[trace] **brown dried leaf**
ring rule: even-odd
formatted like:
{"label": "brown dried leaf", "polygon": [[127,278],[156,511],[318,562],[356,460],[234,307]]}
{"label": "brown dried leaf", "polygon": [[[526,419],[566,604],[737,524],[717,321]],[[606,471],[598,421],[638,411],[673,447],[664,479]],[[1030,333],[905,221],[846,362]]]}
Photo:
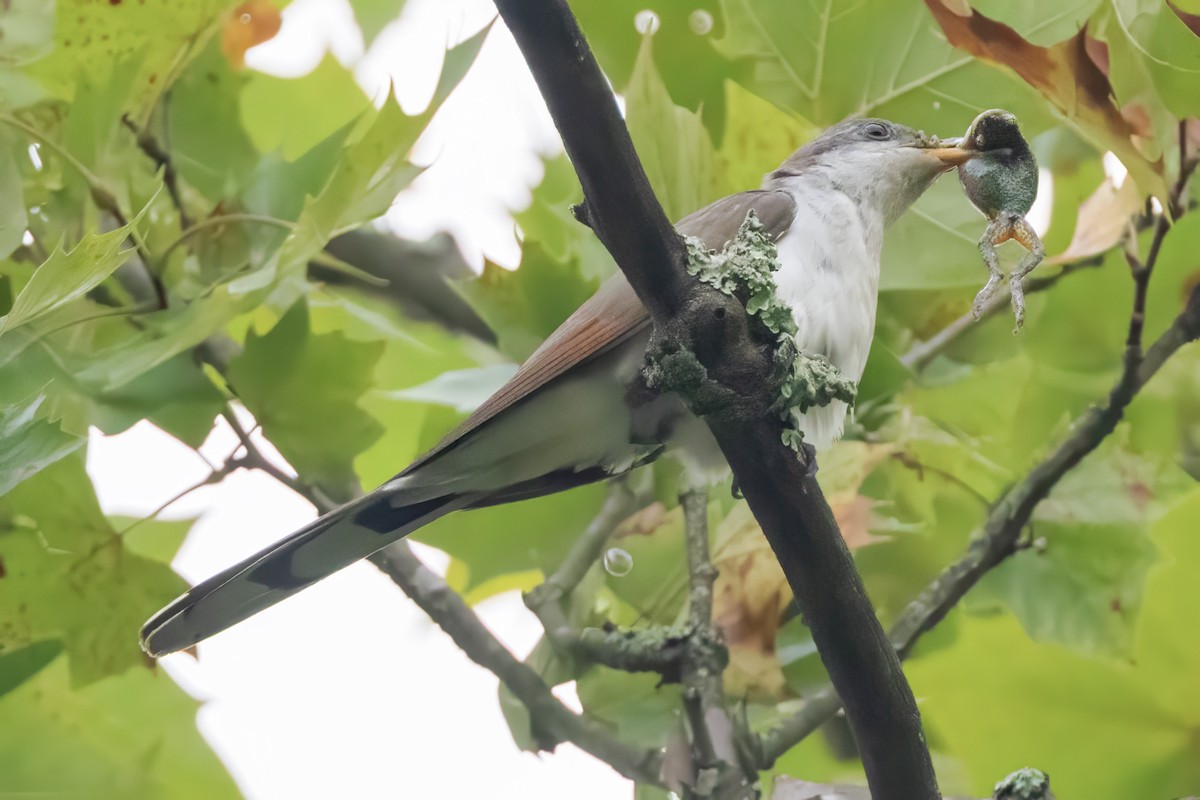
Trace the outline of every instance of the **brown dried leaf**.
{"label": "brown dried leaf", "polygon": [[1079,207],[1075,229],[1070,244],[1063,252],[1045,260],[1047,264],[1061,264],[1076,261],[1105,252],[1119,242],[1125,231],[1130,218],[1141,208],[1142,198],[1133,181],[1125,180],[1118,189],[1109,177]]}
{"label": "brown dried leaf", "polygon": [[243,67],[246,50],[273,38],[281,28],[281,16],[279,11],[270,0],[250,0],[234,9],[224,23],[222,29],[222,51],[229,62],[236,68]]}
{"label": "brown dried leaf", "polygon": [[961,17],[945,7],[940,0],[926,0],[926,4],[952,45],[979,59],[1008,67],[1038,91],[1085,135],[1115,153],[1144,192],[1165,200],[1167,193],[1162,160],[1150,161],[1136,147],[1134,141],[1135,130],[1114,103],[1112,88],[1108,78],[1089,55],[1086,30],[1063,42],[1047,47],[1034,46],[1009,27],[977,12],[968,18]]}

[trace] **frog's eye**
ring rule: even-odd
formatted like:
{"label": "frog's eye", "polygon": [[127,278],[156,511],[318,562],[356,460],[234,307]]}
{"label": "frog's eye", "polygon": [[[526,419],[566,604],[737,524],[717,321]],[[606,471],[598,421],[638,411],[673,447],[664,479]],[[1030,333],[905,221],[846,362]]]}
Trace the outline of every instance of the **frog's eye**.
{"label": "frog's eye", "polygon": [[888,140],[891,136],[891,132],[884,124],[872,122],[865,125],[862,129],[863,134],[870,139],[879,141]]}

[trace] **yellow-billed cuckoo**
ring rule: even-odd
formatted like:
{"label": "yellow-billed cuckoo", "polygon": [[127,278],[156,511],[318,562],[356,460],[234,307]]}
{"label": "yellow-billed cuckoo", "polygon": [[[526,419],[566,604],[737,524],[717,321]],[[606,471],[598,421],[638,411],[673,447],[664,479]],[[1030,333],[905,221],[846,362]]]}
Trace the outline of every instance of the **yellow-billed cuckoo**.
{"label": "yellow-billed cuckoo", "polygon": [[[452,511],[534,497],[616,475],[653,459],[666,448],[681,456],[696,482],[723,476],[725,462],[705,423],[690,414],[675,395],[656,395],[645,389],[640,367],[650,332],[650,318],[623,275],[618,274],[568,318],[498,391],[438,445],[379,488],[327,514],[261,552],[199,584],[148,621],[142,631],[142,647],[156,656],[186,648],[247,618]],[[971,157],[969,150],[944,146],[909,128],[879,119],[852,119],[836,125],[792,154],[758,189],[727,196],[685,217],[677,226],[680,233],[700,238],[711,249],[722,249],[753,209],[777,244],[781,267],[775,275],[779,297],[793,308],[798,351],[826,356],[846,377],[856,381],[862,376],[873,334],[884,228],[900,216],[941,174]],[[847,406],[839,400],[798,416],[798,427],[817,450],[829,446],[842,432]]]}

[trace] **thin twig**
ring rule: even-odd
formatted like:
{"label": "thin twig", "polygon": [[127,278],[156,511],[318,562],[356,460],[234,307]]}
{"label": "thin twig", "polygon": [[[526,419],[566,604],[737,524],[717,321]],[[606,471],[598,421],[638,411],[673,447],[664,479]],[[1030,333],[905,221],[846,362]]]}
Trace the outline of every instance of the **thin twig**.
{"label": "thin twig", "polygon": [[710,558],[707,491],[693,489],[683,493],[680,498],[684,518],[689,584],[688,640],[684,651],[682,681],[684,685],[683,701],[692,734],[696,779],[689,796],[752,800],[757,795],[751,786],[757,774],[745,775],[739,766],[734,724],[725,705],[723,674],[728,662],[728,653],[713,622],[714,588],[717,571]]}
{"label": "thin twig", "polygon": [[[142,152],[153,161],[162,172],[165,185],[178,213],[181,229],[187,230],[192,224],[183,202],[178,183],[177,173],[170,155],[147,128],[139,128],[128,114],[123,114],[122,123],[135,135],[137,145]],[[163,113],[164,126],[169,115]]]}

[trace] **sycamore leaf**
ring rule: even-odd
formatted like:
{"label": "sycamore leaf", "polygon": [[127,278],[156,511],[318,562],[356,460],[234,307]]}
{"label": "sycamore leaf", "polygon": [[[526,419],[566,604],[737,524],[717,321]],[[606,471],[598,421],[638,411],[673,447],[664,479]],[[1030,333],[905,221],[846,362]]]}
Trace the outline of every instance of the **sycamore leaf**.
{"label": "sycamore leaf", "polygon": [[0,582],[0,648],[7,651],[49,638],[61,638],[69,658],[73,685],[82,686],[145,664],[134,634],[148,615],[185,589],[186,584],[163,562],[132,553],[102,514],[80,457],[75,456],[60,460],[0,499],[0,558],[4,565],[4,578]]}
{"label": "sycamore leaf", "polygon": [[383,342],[355,342],[340,333],[316,334],[310,329],[309,313],[305,302],[294,305],[265,335],[249,333],[244,352],[229,364],[228,374],[231,386],[280,452],[309,481],[343,488],[354,482],[353,458],[375,441],[383,431],[379,423],[359,406],[360,397],[374,385],[373,371],[383,351]]}
{"label": "sycamore leaf", "polygon": [[44,639],[9,652],[0,652],[0,698],[15,689],[28,679],[38,673],[50,663],[62,652],[63,646],[59,639]]}
{"label": "sycamore leaf", "polygon": [[627,124],[650,183],[669,218],[676,221],[725,193],[725,186],[719,178],[713,145],[698,114],[675,105],[655,66],[652,50],[653,37],[645,36],[629,85],[625,92]]}
{"label": "sycamore leaf", "polygon": [[0,133],[0,186],[6,187],[0,194],[0,258],[6,258],[22,244],[22,239],[28,224],[21,178],[14,155],[14,143],[9,135]]}
{"label": "sycamore leaf", "polygon": [[145,669],[131,670],[81,688],[70,685],[66,660],[61,657],[17,689],[0,698],[0,715],[6,723],[0,730],[0,772],[5,790],[14,794],[88,797],[97,800],[121,800],[134,797],[186,800],[239,796],[238,789],[195,726],[199,702],[177,688],[164,674]]}
{"label": "sycamore leaf", "polygon": [[300,78],[280,78],[256,72],[242,87],[239,101],[242,123],[253,144],[262,153],[279,152],[286,161],[293,161],[370,109],[370,101],[358,85],[351,71],[328,55],[315,69]]}
{"label": "sycamore leaf", "polygon": [[18,484],[82,446],[84,439],[62,431],[59,426],[37,415],[38,410],[45,400],[45,395],[39,395],[27,401],[0,408],[0,441],[4,445],[0,452],[0,496],[4,495]]}
{"label": "sycamore leaf", "polygon": [[130,251],[121,247],[145,213],[145,209],[126,225],[106,233],[85,235],[76,246],[67,252],[59,244],[45,262],[41,264],[15,299],[9,313],[0,319],[0,336],[49,313],[84,295],[107,278],[123,264]]}

